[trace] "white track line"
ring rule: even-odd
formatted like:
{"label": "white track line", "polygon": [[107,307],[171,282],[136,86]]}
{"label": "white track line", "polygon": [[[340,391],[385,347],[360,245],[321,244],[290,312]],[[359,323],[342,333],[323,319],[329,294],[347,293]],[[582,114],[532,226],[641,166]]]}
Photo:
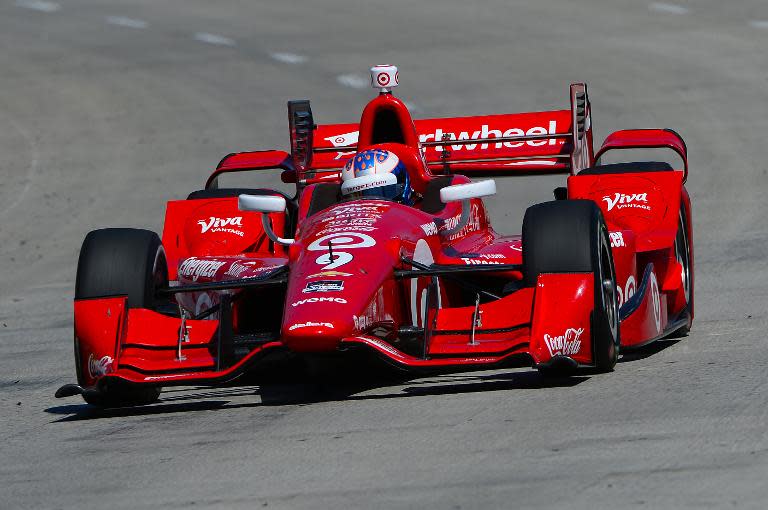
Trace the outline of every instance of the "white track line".
{"label": "white track line", "polygon": [[34,10],[42,12],[55,12],[60,10],[60,5],[56,3],[42,0],[16,0],[16,6],[19,7]]}
{"label": "white track line", "polygon": [[353,74],[346,74],[337,76],[337,82],[341,85],[356,89],[362,89],[366,88],[370,86],[370,78],[364,76]]}
{"label": "white track line", "polygon": [[291,64],[296,65],[305,63],[309,60],[307,56],[290,53],[278,52],[268,54],[272,59],[282,63]]}
{"label": "white track line", "polygon": [[752,27],[760,29],[764,29],[768,30],[768,21],[764,20],[751,20],[749,23]]}
{"label": "white track line", "polygon": [[131,18],[120,16],[108,16],[105,18],[105,22],[112,25],[136,29],[146,29],[148,26],[148,22],[138,19]]}
{"label": "white track line", "polygon": [[228,46],[232,47],[236,45],[235,40],[230,38],[210,33],[203,32],[199,32],[194,34],[194,39],[200,42],[217,45]]}
{"label": "white track line", "polygon": [[649,5],[649,9],[654,11],[678,15],[687,14],[689,11],[689,9],[680,5],[654,2]]}

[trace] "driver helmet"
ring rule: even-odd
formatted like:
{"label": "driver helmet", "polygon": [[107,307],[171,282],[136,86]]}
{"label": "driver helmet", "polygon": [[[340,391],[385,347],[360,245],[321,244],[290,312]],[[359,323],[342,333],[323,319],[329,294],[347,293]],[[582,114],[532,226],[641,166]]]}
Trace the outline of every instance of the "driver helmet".
{"label": "driver helmet", "polygon": [[408,173],[405,166],[393,152],[381,149],[369,149],[354,155],[346,164],[342,171],[342,181],[341,192],[343,196],[354,198],[384,198],[411,205],[412,195]]}

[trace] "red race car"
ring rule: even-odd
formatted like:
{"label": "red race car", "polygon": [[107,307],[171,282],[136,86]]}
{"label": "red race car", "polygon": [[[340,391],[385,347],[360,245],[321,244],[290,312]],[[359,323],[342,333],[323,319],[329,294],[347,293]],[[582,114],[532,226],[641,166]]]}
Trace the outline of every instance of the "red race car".
{"label": "red race car", "polygon": [[[621,349],[637,347],[663,337],[686,332],[693,320],[693,254],[690,198],[684,186],[688,173],[686,145],[675,131],[658,129],[616,131],[593,153],[590,103],[585,84],[570,85],[570,109],[533,113],[413,120],[403,102],[391,93],[399,78],[395,66],[372,67],[372,84],[381,91],[364,109],[359,124],[315,125],[308,100],[288,102],[291,152],[271,150],[226,155],[201,190],[168,204],[162,240],[153,232],[135,229],[106,229],[89,232],[83,244],[78,265],[74,311],[76,384],[63,385],[56,396],[82,395],[89,404],[108,406],[147,404],[157,399],[162,385],[221,384],[253,369],[271,353],[309,354],[368,349],[401,368],[490,365],[512,358],[531,364],[546,374],[566,375],[581,367],[612,371]],[[492,229],[482,198],[495,193],[495,181],[469,178],[567,173],[567,186],[553,190],[556,200],[528,207],[520,235],[501,235]],[[280,170],[283,183],[296,183],[295,197],[269,189],[218,188],[219,177],[228,172]],[[658,161],[598,164],[606,151],[667,147],[683,160],[680,170]]]}

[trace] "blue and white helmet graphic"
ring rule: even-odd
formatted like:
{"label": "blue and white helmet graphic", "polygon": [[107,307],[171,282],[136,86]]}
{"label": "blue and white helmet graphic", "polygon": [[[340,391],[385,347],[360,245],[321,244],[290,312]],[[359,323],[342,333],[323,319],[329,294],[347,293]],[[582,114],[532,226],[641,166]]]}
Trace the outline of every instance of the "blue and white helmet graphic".
{"label": "blue and white helmet graphic", "polygon": [[342,195],[352,197],[373,197],[390,199],[410,205],[412,192],[406,167],[394,153],[380,149],[370,149],[358,153],[348,161],[342,171],[342,184],[341,189]]}

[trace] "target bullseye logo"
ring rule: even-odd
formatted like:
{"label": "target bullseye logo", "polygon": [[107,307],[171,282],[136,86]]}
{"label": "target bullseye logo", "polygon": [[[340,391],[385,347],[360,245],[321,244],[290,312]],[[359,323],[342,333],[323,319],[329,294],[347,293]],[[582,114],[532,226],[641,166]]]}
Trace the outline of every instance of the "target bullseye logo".
{"label": "target bullseye logo", "polygon": [[316,258],[316,263],[323,266],[323,270],[331,270],[346,264],[353,260],[353,255],[345,250],[371,247],[376,245],[376,241],[369,235],[357,232],[342,232],[325,235],[312,242],[307,248],[310,251],[321,251],[328,250],[328,252]]}
{"label": "target bullseye logo", "polygon": [[391,88],[398,86],[399,82],[399,72],[396,66],[388,65],[378,65],[371,68],[371,87],[380,89],[382,93],[389,93]]}

